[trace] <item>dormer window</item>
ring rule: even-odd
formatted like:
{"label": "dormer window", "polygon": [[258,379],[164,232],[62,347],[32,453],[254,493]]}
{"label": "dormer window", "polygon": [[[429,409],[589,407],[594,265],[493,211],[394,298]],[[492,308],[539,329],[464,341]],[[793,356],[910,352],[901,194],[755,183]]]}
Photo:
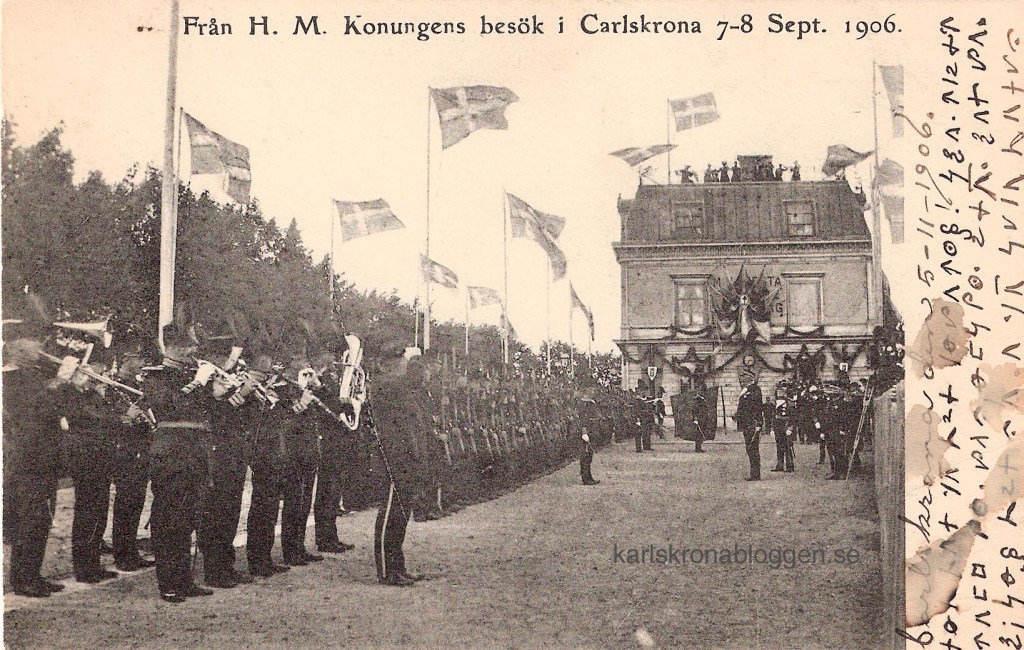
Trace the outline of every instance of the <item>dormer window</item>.
{"label": "dormer window", "polygon": [[684,202],[672,202],[671,238],[675,239],[690,240],[704,238],[705,224],[704,203]]}
{"label": "dormer window", "polygon": [[813,201],[807,200],[796,200],[792,201],[783,201],[787,219],[788,235],[796,237],[810,237],[815,235],[815,206]]}

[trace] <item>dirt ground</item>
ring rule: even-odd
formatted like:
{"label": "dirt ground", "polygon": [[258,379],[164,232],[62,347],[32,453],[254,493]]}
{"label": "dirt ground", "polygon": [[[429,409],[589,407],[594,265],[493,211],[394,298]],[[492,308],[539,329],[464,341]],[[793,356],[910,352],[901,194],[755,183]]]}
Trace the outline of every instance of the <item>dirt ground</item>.
{"label": "dirt ground", "polygon": [[[875,648],[881,645],[881,588],[878,529],[869,478],[825,482],[816,447],[798,446],[796,474],[771,473],[775,447],[766,437],[761,445],[765,481],[745,482],[745,461],[741,444],[707,444],[708,454],[693,454],[691,443],[655,441],[655,452],[637,455],[627,443],[598,453],[593,467],[600,486],[582,487],[575,464],[499,498],[436,521],[411,524],[405,548],[411,570],[434,578],[405,589],[376,585],[372,560],[373,511],[358,513],[339,519],[343,539],[357,544],[356,550],[287,573],[174,606],[159,600],[152,571],[122,576],[101,586],[80,586],[42,601],[5,594],[4,641],[9,648],[346,647],[671,647],[731,649],[790,648]],[[801,565],[774,569],[767,564],[633,564],[616,561],[615,550],[667,547],[678,548],[824,549],[832,560],[837,549],[856,549],[858,563]],[[239,552],[239,569],[244,571],[244,553]]]}

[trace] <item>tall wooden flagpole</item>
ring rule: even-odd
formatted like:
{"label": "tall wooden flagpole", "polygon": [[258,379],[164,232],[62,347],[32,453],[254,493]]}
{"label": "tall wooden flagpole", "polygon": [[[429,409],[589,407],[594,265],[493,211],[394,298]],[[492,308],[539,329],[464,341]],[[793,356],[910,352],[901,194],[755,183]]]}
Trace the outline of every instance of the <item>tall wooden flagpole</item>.
{"label": "tall wooden flagpole", "polygon": [[509,342],[510,336],[509,329],[510,319],[509,315],[508,266],[509,253],[508,248],[509,222],[507,206],[508,203],[506,191],[502,187],[503,227],[503,275],[504,291],[502,308],[505,321],[503,325],[503,361],[506,366],[509,362]]}
{"label": "tall wooden flagpole", "polygon": [[872,193],[872,269],[872,292],[875,298],[874,309],[869,318],[873,326],[881,325],[882,317],[883,294],[881,260],[881,230],[880,208],[876,174],[879,166],[878,141],[877,96],[877,65],[873,59],[872,64],[873,125],[874,131],[874,168],[871,175]]}
{"label": "tall wooden flagpole", "polygon": [[[426,219],[425,252],[426,257],[430,261],[430,212],[431,192],[430,188],[431,166],[430,154],[431,150],[430,134],[431,128],[431,105],[432,91],[428,86],[427,134],[426,177]],[[427,278],[425,282],[425,292],[423,338],[423,352],[430,349],[430,319],[431,301],[430,297],[431,279]],[[422,281],[422,272],[421,268],[420,275]]]}
{"label": "tall wooden flagpole", "polygon": [[335,213],[334,200],[331,198],[331,206],[329,211],[331,223],[330,251],[329,260],[329,295],[331,303],[332,317],[335,311],[335,289],[334,285],[335,271],[335,223],[336,217]]}
{"label": "tall wooden flagpole", "polygon": [[[573,373],[574,363],[574,341],[573,322],[574,302],[570,294],[569,309],[569,321],[570,355],[570,375],[575,374]],[[570,282],[570,291],[573,291],[572,287]]]}
{"label": "tall wooden flagpole", "polygon": [[[666,144],[671,146],[671,100],[667,98],[666,103]],[[667,184],[671,186],[671,175],[672,171],[671,160],[671,148],[668,149],[667,156]]]}
{"label": "tall wooden flagpole", "polygon": [[470,334],[469,329],[470,303],[469,288],[467,285],[466,292],[465,321],[465,354],[468,363],[469,347],[469,342]]}
{"label": "tall wooden flagpole", "polygon": [[161,240],[158,327],[158,339],[162,349],[163,343],[162,331],[164,326],[172,322],[174,315],[174,281],[176,238],[177,194],[177,173],[174,156],[176,105],[177,39],[179,12],[179,0],[171,0],[171,15],[169,37],[169,48],[167,90],[165,112],[165,135],[161,198]]}
{"label": "tall wooden flagpole", "polygon": [[550,295],[552,280],[552,264],[549,256],[547,256],[547,263],[546,267],[547,273],[546,296],[546,364],[548,375],[551,373],[551,333],[550,329],[551,323]]}

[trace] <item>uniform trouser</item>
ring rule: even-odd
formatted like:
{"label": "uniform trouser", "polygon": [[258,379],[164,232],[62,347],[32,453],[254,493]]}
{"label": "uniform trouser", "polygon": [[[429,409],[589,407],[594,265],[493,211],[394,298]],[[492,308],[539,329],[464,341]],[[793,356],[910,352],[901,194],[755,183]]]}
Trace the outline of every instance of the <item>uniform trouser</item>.
{"label": "uniform trouser", "polygon": [[11,534],[11,557],[10,572],[12,586],[16,588],[26,587],[39,580],[56,499],[57,479],[49,476],[25,473],[16,473],[6,478],[4,501],[12,506],[8,513],[13,515],[12,525],[9,530]]}
{"label": "uniform trouser", "polygon": [[182,443],[171,446],[151,455],[152,490],[154,495],[150,522],[158,585],[161,592],[187,592],[193,584],[190,557],[192,533],[196,526],[196,509],[205,474],[202,469],[204,465],[201,447]]}
{"label": "uniform trouser", "polygon": [[271,552],[274,542],[274,533],[278,518],[279,509],[284,489],[283,472],[268,461],[264,462],[257,461],[252,464],[252,492],[247,521],[247,560],[250,571],[256,568],[266,568],[272,564]]}
{"label": "uniform trouser", "polygon": [[109,505],[109,495],[115,457],[115,446],[103,433],[86,431],[68,436],[66,443],[70,471],[74,484],[75,503],[72,526],[72,564],[76,576],[84,576],[102,569],[100,558]]}
{"label": "uniform trouser", "polygon": [[760,478],[760,451],[759,447],[760,441],[758,432],[753,426],[742,431],[750,466],[750,478]]}
{"label": "uniform trouser", "polygon": [[406,572],[405,559],[402,549],[411,512],[403,500],[405,496],[398,495],[394,482],[390,482],[386,496],[379,509],[375,525],[374,555],[378,580],[382,581],[395,575]]}
{"label": "uniform trouser", "polygon": [[637,427],[634,432],[635,447],[637,452],[641,452],[644,450],[645,446],[644,446],[642,430]]}
{"label": "uniform trouser", "polygon": [[338,441],[328,441],[325,447],[317,477],[315,495],[314,513],[315,525],[315,536],[318,544],[329,545],[335,545],[339,543],[337,527],[338,506],[347,469],[344,466],[340,445]]}
{"label": "uniform trouser", "polygon": [[287,471],[284,486],[281,532],[281,544],[285,559],[301,559],[306,552],[305,543],[306,528],[313,501],[313,489],[317,470],[316,465],[292,464]]}
{"label": "uniform trouser", "polygon": [[591,467],[593,458],[593,452],[588,450],[580,453],[580,470],[581,478],[584,483],[594,481],[591,471]]}
{"label": "uniform trouser", "polygon": [[133,562],[139,555],[136,538],[144,506],[148,481],[148,456],[142,449],[133,454],[126,454],[120,458],[113,480],[116,489],[114,501],[112,532],[112,541],[115,560],[119,562]]}
{"label": "uniform trouser", "polygon": [[845,477],[848,466],[848,462],[845,447],[846,441],[844,436],[840,434],[835,434],[827,437],[828,452],[832,460],[831,466],[833,475],[840,475]]}
{"label": "uniform trouser", "polygon": [[642,442],[644,450],[652,450],[652,445],[651,438],[652,428],[657,425],[652,424],[643,427],[642,432]]}
{"label": "uniform trouser", "polygon": [[101,558],[102,542],[108,516],[111,476],[101,462],[94,467],[75,467],[73,476],[75,500],[72,528],[72,565],[77,577],[102,570]]}
{"label": "uniform trouser", "polygon": [[776,469],[794,470],[794,453],[792,436],[787,435],[786,426],[779,426],[775,432],[775,437],[777,457]]}
{"label": "uniform trouser", "polygon": [[235,554],[233,543],[239,522],[246,472],[242,441],[235,436],[217,443],[212,449],[212,485],[208,488],[204,497],[198,536],[199,546],[203,554],[205,577],[214,577],[229,576],[234,572]]}
{"label": "uniform trouser", "polygon": [[699,452],[703,451],[702,447],[704,440],[704,433],[703,428],[699,421],[695,421],[695,452]]}

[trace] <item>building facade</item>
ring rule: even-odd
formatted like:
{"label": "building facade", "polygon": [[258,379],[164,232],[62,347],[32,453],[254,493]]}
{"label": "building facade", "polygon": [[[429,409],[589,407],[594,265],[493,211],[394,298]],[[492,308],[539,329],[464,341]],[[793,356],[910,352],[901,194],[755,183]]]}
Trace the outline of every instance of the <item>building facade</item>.
{"label": "building facade", "polygon": [[782,379],[813,376],[826,380],[848,377],[855,380],[868,376],[868,354],[874,328],[880,324],[881,298],[872,287],[872,242],[864,215],[864,195],[853,191],[845,180],[829,181],[768,181],[639,186],[633,199],[619,199],[621,241],[612,244],[621,269],[622,309],[621,338],[616,342],[623,354],[623,388],[664,389],[669,396],[699,385],[717,387],[718,412],[732,415],[744,380],[754,372],[767,398]]}

